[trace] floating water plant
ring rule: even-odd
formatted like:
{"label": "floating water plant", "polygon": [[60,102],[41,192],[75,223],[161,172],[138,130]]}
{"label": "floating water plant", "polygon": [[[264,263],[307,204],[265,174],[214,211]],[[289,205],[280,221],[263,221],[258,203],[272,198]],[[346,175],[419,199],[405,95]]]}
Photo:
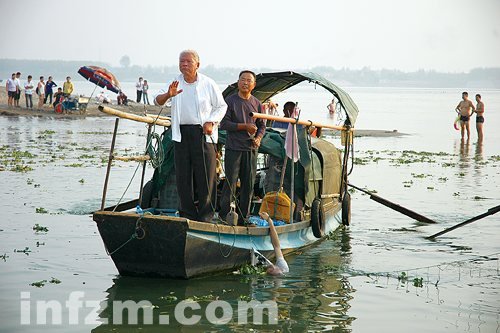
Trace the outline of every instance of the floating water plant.
{"label": "floating water plant", "polygon": [[37,207],[39,208],[36,208],[36,213],[41,214],[47,214],[48,212],[45,208],[41,207]]}
{"label": "floating water plant", "polygon": [[49,283],[56,284],[60,284],[61,282],[59,279],[52,277],[50,281],[49,282]]}
{"label": "floating water plant", "polygon": [[28,248],[30,247],[25,247],[25,249],[21,250],[14,249],[14,252],[17,253],[25,253],[26,255],[30,255],[28,254],[32,251]]}
{"label": "floating water plant", "polygon": [[79,183],[84,184],[85,182],[85,180],[83,178],[79,180]]}
{"label": "floating water plant", "polygon": [[38,224],[35,224],[32,229],[36,232],[47,232],[49,231],[47,227],[42,226]]}
{"label": "floating water plant", "polygon": [[40,288],[44,286],[45,284],[46,282],[47,284],[47,280],[40,280],[42,281],[37,281],[30,284],[30,286],[34,286]]}
{"label": "floating water plant", "polygon": [[184,300],[187,301],[200,302],[207,301],[213,301],[218,299],[218,296],[214,296],[213,294],[210,294],[201,296],[194,295]]}
{"label": "floating water plant", "polygon": [[14,167],[10,169],[10,171],[17,172],[28,172],[33,170],[34,169],[29,166],[25,165],[15,165]]}
{"label": "floating water plant", "polygon": [[178,300],[178,299],[174,294],[173,296],[174,292],[171,292],[170,295],[164,296],[162,296],[158,299],[163,300],[164,300],[168,302],[174,302]]}
{"label": "floating water plant", "polygon": [[262,266],[254,266],[250,264],[245,264],[239,268],[237,272],[238,274],[247,275],[264,275],[266,272],[266,267]]}
{"label": "floating water plant", "polygon": [[423,278],[420,277],[420,278],[417,277],[413,279],[413,286],[421,288],[423,287]]}

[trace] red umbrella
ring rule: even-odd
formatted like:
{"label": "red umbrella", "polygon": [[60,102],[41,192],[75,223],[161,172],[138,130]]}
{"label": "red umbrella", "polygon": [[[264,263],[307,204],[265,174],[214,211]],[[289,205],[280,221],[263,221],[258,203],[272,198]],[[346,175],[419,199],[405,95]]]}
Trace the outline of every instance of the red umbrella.
{"label": "red umbrella", "polygon": [[103,88],[107,88],[107,90],[117,93],[121,90],[120,83],[113,74],[106,69],[101,67],[95,66],[82,66],[78,71],[78,73],[88,80],[94,83],[98,86]]}

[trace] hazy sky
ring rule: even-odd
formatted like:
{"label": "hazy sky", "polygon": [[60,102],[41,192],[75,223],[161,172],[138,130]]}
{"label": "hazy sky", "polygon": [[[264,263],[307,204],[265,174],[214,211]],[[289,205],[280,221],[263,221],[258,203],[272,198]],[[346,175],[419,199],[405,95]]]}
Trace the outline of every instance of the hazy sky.
{"label": "hazy sky", "polygon": [[179,52],[191,47],[199,52],[202,66],[290,69],[302,69],[317,66],[346,67],[356,69],[366,66],[375,69],[385,68],[409,71],[421,69],[455,72],[467,71],[475,67],[500,67],[500,0],[349,0],[345,1],[285,0],[255,0],[249,1],[227,0],[185,0],[179,1],[161,0],[70,0],[66,1],[14,0],[0,0],[0,58],[84,60],[103,61],[117,66],[122,55],[128,55],[134,65],[176,65]]}

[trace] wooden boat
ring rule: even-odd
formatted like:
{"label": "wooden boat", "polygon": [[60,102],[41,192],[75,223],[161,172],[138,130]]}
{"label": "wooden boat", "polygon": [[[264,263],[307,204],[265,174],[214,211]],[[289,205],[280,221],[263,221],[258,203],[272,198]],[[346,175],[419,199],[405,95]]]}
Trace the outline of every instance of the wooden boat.
{"label": "wooden boat", "polygon": [[[273,257],[273,248],[270,240],[268,227],[227,225],[218,220],[211,223],[195,221],[176,216],[177,198],[173,160],[173,145],[168,127],[164,133],[162,143],[165,157],[160,168],[155,169],[154,176],[145,186],[141,186],[139,198],[129,202],[110,207],[104,209],[108,178],[114,149],[114,135],[111,147],[110,160],[103,193],[102,209],[94,213],[93,217],[107,250],[121,275],[155,277],[188,278],[230,270],[249,262],[255,249],[267,256]],[[340,127],[322,124],[316,126],[341,129],[347,138],[343,153],[331,143],[321,138],[311,138],[307,135],[309,120],[300,128],[297,135],[301,152],[299,161],[286,167],[286,175],[294,174],[293,190],[296,203],[301,203],[295,213],[297,221],[276,227],[284,255],[320,241],[341,224],[348,224],[350,216],[350,198],[347,188],[348,163],[352,130],[358,111],[355,104],[346,92],[321,76],[311,73],[280,72],[259,74],[253,95],[263,102],[267,101],[278,93],[304,81],[324,87],[337,99],[341,110],[345,115],[346,123]],[[283,133],[269,129],[262,141],[258,152],[270,156],[269,160],[282,161],[285,155]],[[261,170],[260,176],[266,176],[266,182],[277,184],[276,166],[269,162],[267,170]],[[223,92],[225,97],[237,92],[237,84],[233,83]],[[219,131],[219,142],[225,144],[225,132]],[[252,211],[257,214],[260,203],[255,201]],[[138,214],[134,209],[138,204],[146,213]],[[260,186],[255,193],[264,196]],[[277,120],[290,122],[290,118],[281,118]],[[145,165],[147,158],[139,159]],[[115,136],[118,123],[118,118],[115,125]],[[144,121],[150,123],[151,117]],[[290,193],[292,186],[288,185]]]}

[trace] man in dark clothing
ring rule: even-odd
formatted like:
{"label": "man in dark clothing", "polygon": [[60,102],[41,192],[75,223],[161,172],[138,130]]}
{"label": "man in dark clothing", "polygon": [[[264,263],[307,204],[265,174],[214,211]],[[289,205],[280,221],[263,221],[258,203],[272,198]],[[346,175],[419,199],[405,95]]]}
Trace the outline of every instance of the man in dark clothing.
{"label": "man in dark clothing", "polygon": [[221,122],[220,128],[227,131],[227,135],[225,149],[225,160],[224,160],[226,179],[222,194],[221,202],[220,217],[224,219],[230,210],[230,203],[235,198],[236,192],[236,185],[239,177],[241,187],[237,212],[239,216],[239,224],[241,225],[248,216],[250,212],[250,205],[253,194],[253,188],[256,175],[257,154],[260,143],[265,131],[265,122],[261,119],[254,119],[249,116],[249,112],[258,113],[262,113],[262,105],[258,99],[251,95],[256,83],[256,77],[254,73],[248,70],[240,72],[238,83],[238,93],[230,96],[225,99],[228,106],[226,113]]}
{"label": "man in dark clothing", "polygon": [[52,104],[53,94],[53,88],[58,86],[57,85],[52,79],[52,76],[49,76],[48,80],[45,86],[45,95],[44,104],[46,104],[48,99],[49,99],[49,103]]}

